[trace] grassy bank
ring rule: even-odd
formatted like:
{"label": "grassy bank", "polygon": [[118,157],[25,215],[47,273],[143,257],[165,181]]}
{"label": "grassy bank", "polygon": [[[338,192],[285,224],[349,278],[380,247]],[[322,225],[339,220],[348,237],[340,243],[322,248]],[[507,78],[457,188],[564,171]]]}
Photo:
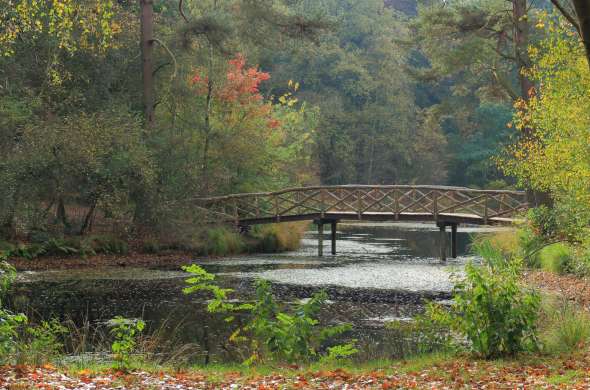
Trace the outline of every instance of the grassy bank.
{"label": "grassy bank", "polygon": [[0,367],[0,385],[9,388],[26,388],[39,386],[43,384],[56,386],[61,385],[84,388],[93,385],[99,388],[121,386],[125,388],[161,388],[165,386],[173,386],[178,389],[193,388],[213,389],[228,388],[282,389],[289,388],[329,388],[374,389],[418,388],[422,389],[441,388],[480,388],[484,386],[499,388],[583,388],[587,385],[587,373],[590,368],[590,354],[584,350],[573,354],[549,358],[535,355],[525,355],[509,360],[484,361],[465,356],[439,355],[427,355],[401,361],[379,360],[360,364],[342,363],[318,363],[306,366],[263,366],[247,367],[240,365],[213,365],[205,367],[186,367],[182,369],[149,365],[137,365],[129,372],[117,372],[104,365],[92,365],[86,366],[68,365],[55,367],[48,365],[39,368],[25,367]]}
{"label": "grassy bank", "polygon": [[297,249],[304,234],[308,227],[308,223],[286,223],[258,226],[245,233],[240,233],[231,227],[220,226],[149,237],[116,236],[111,234],[76,236],[52,236],[44,233],[33,235],[25,241],[0,241],[0,257],[6,257],[20,269],[25,269],[29,263],[53,261],[57,259],[66,263],[95,264],[125,263],[134,264],[137,260],[141,265],[145,262],[138,257],[156,262],[167,257],[208,256],[217,257],[247,253],[275,253]]}

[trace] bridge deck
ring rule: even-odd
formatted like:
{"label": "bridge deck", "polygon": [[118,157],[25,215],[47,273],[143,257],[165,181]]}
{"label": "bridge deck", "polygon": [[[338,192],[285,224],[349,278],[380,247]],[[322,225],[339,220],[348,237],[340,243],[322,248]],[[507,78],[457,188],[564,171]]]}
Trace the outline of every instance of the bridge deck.
{"label": "bridge deck", "polygon": [[526,195],[523,191],[477,190],[459,187],[435,186],[359,186],[329,186],[296,188],[267,193],[240,194],[218,197],[198,199],[198,204],[211,215],[214,221],[231,222],[240,225],[250,225],[304,220],[359,220],[382,221],[428,221],[458,224],[462,223],[491,225],[498,224],[510,224],[517,220],[520,213],[527,209]]}

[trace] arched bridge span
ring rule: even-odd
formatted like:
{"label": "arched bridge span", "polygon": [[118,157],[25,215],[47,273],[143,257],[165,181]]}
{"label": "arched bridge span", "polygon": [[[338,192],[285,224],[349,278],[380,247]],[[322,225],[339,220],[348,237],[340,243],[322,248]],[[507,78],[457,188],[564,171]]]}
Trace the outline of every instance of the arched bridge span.
{"label": "arched bridge span", "polygon": [[441,221],[487,225],[512,223],[528,206],[525,191],[481,190],[458,187],[438,186],[382,185],[345,185],[343,186],[324,186],[292,188],[274,192],[235,194],[231,195],[197,199],[199,205],[220,219],[243,226],[248,225],[317,219],[399,221]]}
{"label": "arched bridge span", "polygon": [[[526,193],[522,191],[494,190],[482,190],[459,187],[419,185],[345,185],[341,186],[317,186],[286,189],[274,192],[236,194],[197,199],[198,205],[218,222],[230,222],[243,227],[260,224],[307,220],[314,220],[322,234],[324,223],[332,224],[332,252],[335,253],[335,231],[337,222],[343,220],[387,221],[430,221],[436,223],[441,229],[441,237],[446,237],[445,228],[450,225],[452,229],[452,244],[455,242],[457,225],[462,224],[494,225],[501,224],[511,224],[517,220],[519,215],[528,208]],[[441,241],[441,257],[446,258],[446,238]],[[455,246],[451,245],[452,255],[456,255]],[[320,242],[320,256],[322,251]]]}

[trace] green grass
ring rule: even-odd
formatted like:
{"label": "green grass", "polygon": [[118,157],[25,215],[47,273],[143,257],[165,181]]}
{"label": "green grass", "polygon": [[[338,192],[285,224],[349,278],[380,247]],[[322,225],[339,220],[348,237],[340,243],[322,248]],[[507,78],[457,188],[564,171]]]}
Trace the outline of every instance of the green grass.
{"label": "green grass", "polygon": [[[197,372],[207,376],[213,381],[222,379],[227,374],[239,374],[246,379],[261,375],[269,375],[277,372],[286,377],[294,377],[304,372],[332,371],[338,369],[343,369],[352,374],[360,374],[375,371],[381,371],[387,374],[397,372],[415,372],[423,370],[453,359],[453,355],[441,354],[432,354],[413,357],[406,360],[396,360],[382,359],[365,362],[358,362],[347,360],[326,363],[320,362],[291,366],[284,364],[264,364],[248,366],[237,363],[215,363],[207,365],[194,365],[187,367],[181,367],[180,371]],[[112,368],[112,363],[107,361],[82,360],[81,361],[62,363],[61,366],[65,371],[75,374],[81,371],[96,373],[104,372]],[[159,365],[149,361],[134,359],[131,363],[131,370],[140,370],[148,372],[177,372],[180,368],[171,366],[167,365]]]}
{"label": "green grass", "polygon": [[540,250],[537,254],[538,263],[542,269],[546,271],[560,274],[564,274],[568,272],[570,263],[571,263],[573,254],[571,249],[566,245],[562,243],[557,243],[547,246]]}
{"label": "green grass", "polygon": [[255,226],[250,233],[250,252],[274,253],[278,252],[291,251],[295,250],[299,248],[302,237],[309,227],[309,223],[305,222],[293,222],[289,223],[285,223]]}
{"label": "green grass", "polygon": [[[549,356],[542,354],[521,354],[509,359],[489,360],[478,360],[469,355],[437,354],[422,355],[400,360],[374,360],[365,362],[345,361],[325,363],[315,363],[296,366],[290,366],[283,364],[265,364],[250,366],[238,364],[217,364],[185,366],[181,367],[155,364],[148,361],[134,360],[131,364],[131,371],[141,371],[157,374],[164,372],[173,375],[180,372],[187,374],[204,375],[211,384],[226,381],[230,375],[237,384],[262,376],[279,375],[288,379],[300,376],[329,374],[330,371],[342,370],[352,375],[369,375],[377,372],[381,375],[408,375],[421,377],[423,373],[430,378],[450,383],[475,383],[496,378],[501,381],[504,375],[517,374],[526,367],[533,368],[546,367],[547,371],[543,374],[544,380],[557,386],[564,386],[580,382],[583,378],[586,370],[583,366],[578,368],[565,368],[564,363],[574,361],[583,361],[585,357],[584,351],[579,351],[566,356],[562,355]],[[112,370],[112,364],[104,361],[100,362],[85,361],[58,365],[59,369],[73,376],[88,375],[99,375]]]}
{"label": "green grass", "polygon": [[554,385],[565,385],[573,383],[574,380],[582,378],[585,376],[585,372],[578,370],[568,370],[564,372],[552,375],[547,378],[547,382]]}
{"label": "green grass", "polygon": [[221,256],[240,253],[243,251],[244,245],[242,238],[239,234],[224,227],[218,227],[207,230],[206,235],[206,242],[204,248],[204,254],[212,256]]}
{"label": "green grass", "polygon": [[544,353],[552,355],[567,354],[572,353],[586,346],[590,340],[590,314],[572,303],[564,301],[558,298],[545,296],[543,301],[540,322],[540,339],[542,348]]}

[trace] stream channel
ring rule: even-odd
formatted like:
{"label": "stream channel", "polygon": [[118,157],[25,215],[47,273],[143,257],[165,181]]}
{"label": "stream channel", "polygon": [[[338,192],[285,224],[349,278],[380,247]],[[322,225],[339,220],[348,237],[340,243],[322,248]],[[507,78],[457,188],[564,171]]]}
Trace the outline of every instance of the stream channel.
{"label": "stream channel", "polygon": [[[280,254],[258,254],[194,261],[216,275],[221,285],[235,289],[234,298],[247,301],[253,294],[253,282],[257,277],[272,281],[273,292],[279,301],[289,304],[309,297],[315,292],[325,288],[329,296],[329,302],[322,311],[321,322],[325,324],[351,323],[354,329],[348,337],[356,338],[360,351],[357,359],[398,358],[413,352],[413,342],[384,327],[386,321],[397,320],[408,321],[423,310],[425,300],[448,301],[452,285],[449,276],[469,260],[468,247],[471,234],[492,230],[480,227],[460,227],[458,234],[458,258],[442,263],[438,258],[438,229],[432,224],[340,224],[337,236],[337,256],[317,257],[317,231],[308,231],[299,250]],[[194,345],[192,359],[196,363],[239,361],[241,357],[228,342],[232,327],[225,323],[222,316],[207,313],[205,296],[186,296],[182,291],[187,274],[175,267],[144,268],[118,267],[30,272],[20,272],[11,300],[13,306],[33,317],[68,319],[80,326],[85,323],[98,326],[116,315],[132,318],[143,318],[147,324],[147,333],[158,331],[162,339],[175,350],[186,344]],[[329,228],[324,241],[324,253],[329,253]],[[100,343],[96,334],[88,339]]]}

